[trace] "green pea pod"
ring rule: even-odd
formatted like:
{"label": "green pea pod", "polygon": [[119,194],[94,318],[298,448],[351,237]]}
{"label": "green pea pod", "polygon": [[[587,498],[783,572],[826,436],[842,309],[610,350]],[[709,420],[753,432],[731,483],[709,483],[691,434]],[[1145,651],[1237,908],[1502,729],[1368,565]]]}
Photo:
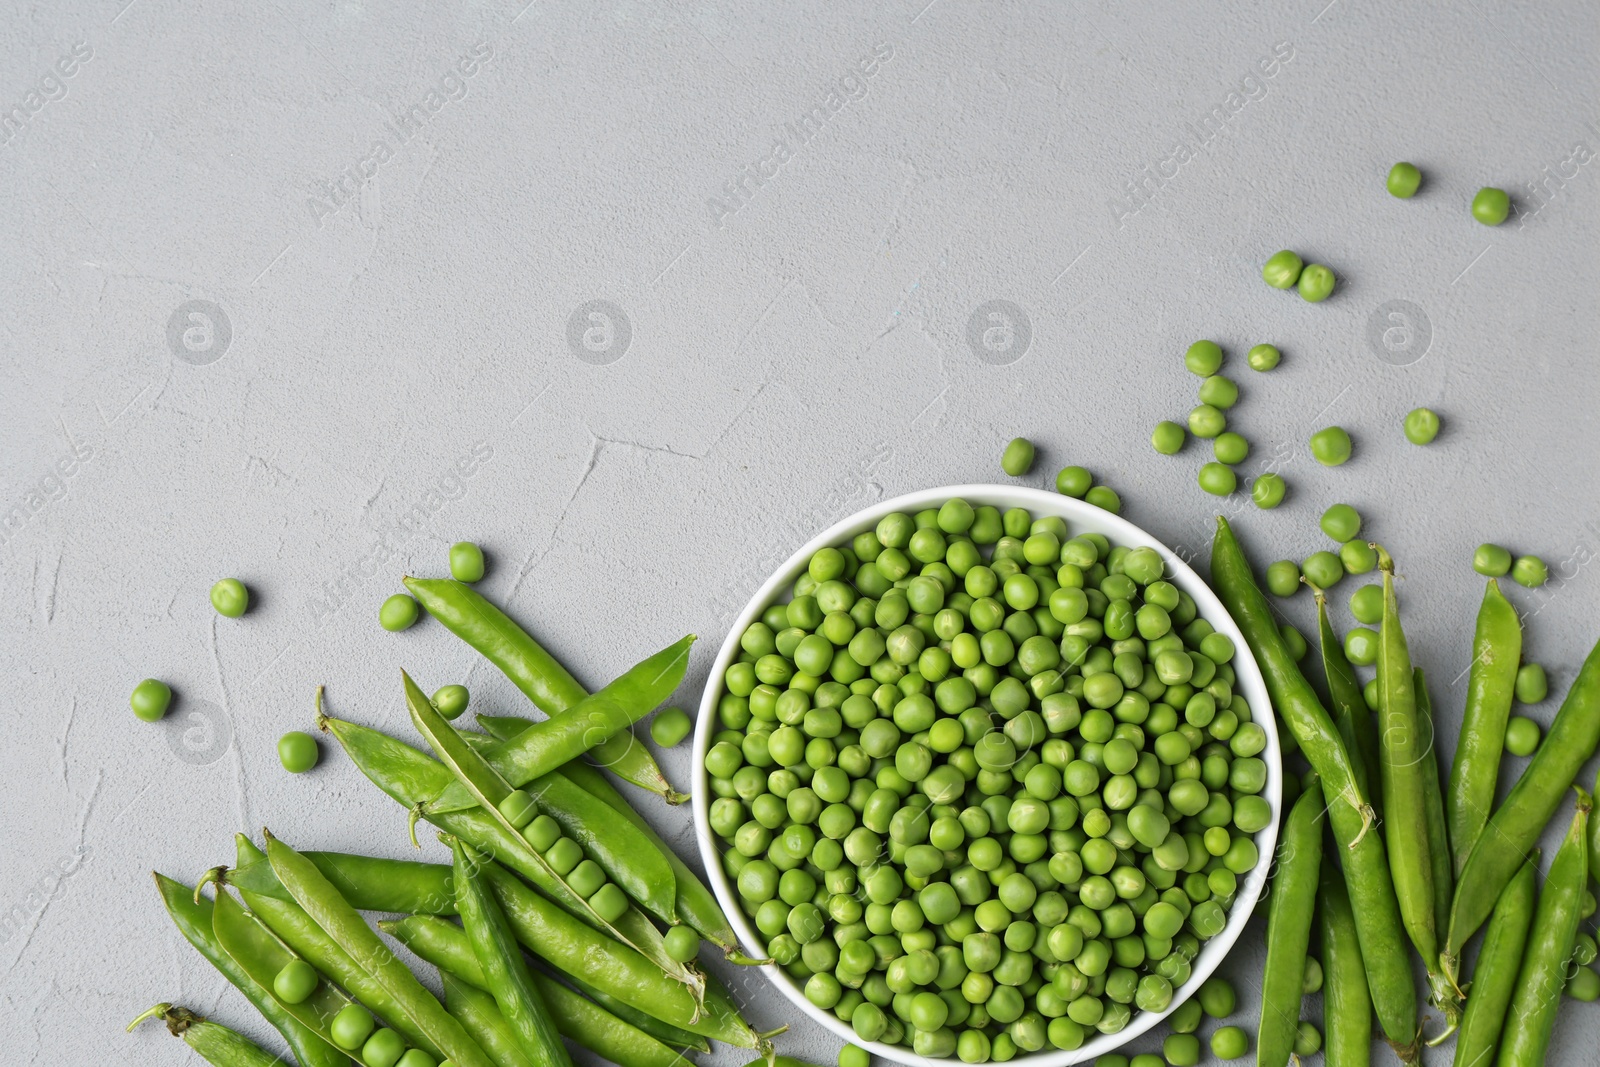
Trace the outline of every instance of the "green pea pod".
{"label": "green pea pod", "polygon": [[[255,982],[270,990],[277,975],[284,967],[299,957],[242,907],[227,890],[218,888],[213,909],[213,927],[216,941]],[[337,1048],[331,1037],[331,1024],[340,1011],[353,1001],[331,982],[320,981],[310,996],[295,1005],[280,1001],[282,1008],[331,1046]],[[357,1059],[357,1053],[342,1053],[350,1059]]]}
{"label": "green pea pod", "polygon": [[364,965],[441,1052],[457,1067],[493,1067],[486,1055],[430,992],[429,993],[312,863],[264,830],[267,856],[282,883],[308,915],[345,951]]}
{"label": "green pea pod", "polygon": [[[255,918],[293,952],[379,1017],[389,1021],[389,1025],[411,1045],[438,1056],[438,1049],[430,1038],[412,1019],[371,971],[337,944],[294,900],[279,884],[285,899],[240,889],[240,894]],[[266,857],[245,834],[236,836],[236,861],[240,867],[267,864]]]}
{"label": "green pea pod", "polygon": [[1381,761],[1377,734],[1371,710],[1367,705],[1359,682],[1328,617],[1324,591],[1312,585],[1318,609],[1319,641],[1323,668],[1330,698],[1332,716],[1342,737],[1346,751],[1359,758],[1353,760],[1352,767],[1358,785],[1370,799],[1374,810],[1380,810]]}
{"label": "green pea pod", "polygon": [[1462,724],[1453,758],[1445,800],[1455,873],[1460,876],[1477,838],[1493,810],[1505,731],[1512,705],[1515,677],[1520,663],[1523,635],[1517,612],[1501,592],[1495,579],[1489,578],[1477,616]]}
{"label": "green pea pod", "polygon": [[155,1017],[161,1018],[172,1035],[179,1037],[192,1049],[214,1067],[281,1067],[282,1061],[232,1029],[210,1021],[183,1007],[161,1002],[134,1019],[126,1029],[130,1032],[144,1020]]}
{"label": "green pea pod", "polygon": [[535,1067],[521,1048],[513,1031],[492,996],[461,981],[445,971],[440,971],[445,1005],[470,1034],[500,1067]]}
{"label": "green pea pod", "polygon": [[[514,787],[522,787],[559,768],[627,728],[667,700],[682,681],[695,635],[689,635],[632,667],[602,689],[545,722],[531,723],[513,739],[486,747],[481,753],[488,764]],[[431,805],[444,812],[470,806],[476,801],[464,786],[455,783]]]}
{"label": "green pea pod", "polygon": [[1300,1015],[1306,961],[1317,894],[1322,853],[1323,795],[1315,782],[1298,798],[1285,823],[1278,848],[1267,926],[1267,955],[1263,979],[1257,1054],[1257,1067],[1287,1067],[1293,1051]]}
{"label": "green pea pod", "polygon": [[1495,811],[1480,834],[1457,882],[1448,937],[1444,949],[1446,967],[1453,971],[1463,945],[1482,924],[1505,885],[1516,872],[1549,821],[1564,794],[1600,743],[1600,644],[1596,644],[1574,680],[1546,738],[1501,806]]}
{"label": "green pea pod", "polygon": [[[338,852],[307,851],[300,853],[312,862],[339,890],[352,907],[360,911],[452,915],[456,913],[452,876],[450,866],[414,861],[385,859]],[[293,898],[282,886],[263,854],[259,859],[216,872],[217,879],[245,894],[254,894],[291,902]]]}
{"label": "green pea pod", "polygon": [[[1592,877],[1596,882],[1600,884],[1600,819],[1592,819],[1589,853],[1589,859]],[[1600,795],[1600,774],[1596,774],[1595,795]]]}
{"label": "green pea pod", "polygon": [[[467,585],[450,579],[421,579],[406,577],[403,582],[429,613],[494,664],[540,709],[553,718],[580,703],[588,694],[560,663],[505,613]],[[592,750],[591,757],[632,783],[663,796],[671,803],[681,803],[689,797],[672,789],[647,749],[627,730],[623,730]]]}
{"label": "green pea pod", "polygon": [[[658,853],[667,859],[674,872],[675,913],[704,937],[720,947],[731,962],[748,965],[769,962],[746,955],[739,944],[738,939],[715,896],[596,768],[576,760],[563,767],[560,774],[602,801],[613,811],[622,816],[648,838]],[[478,723],[493,735],[503,739],[514,737],[530,725],[529,720],[513,717],[479,716]]]}
{"label": "green pea pod", "polygon": [[1339,871],[1325,856],[1321,865],[1318,903],[1322,952],[1325,1044],[1324,1049],[1324,1067],[1369,1067],[1371,1060],[1372,1007],[1354,919],[1348,894]]}
{"label": "green pea pod", "polygon": [[1485,1067],[1493,1060],[1516,984],[1536,901],[1536,863],[1532,859],[1524,864],[1502,892],[1491,916],[1477,960],[1457,1040],[1453,1063],[1457,1067]]}
{"label": "green pea pod", "polygon": [[1554,858],[1539,899],[1508,1013],[1497,1062],[1500,1067],[1543,1067],[1581,920],[1582,903],[1588,879],[1587,824],[1594,803],[1588,793],[1577,787],[1578,800],[1573,821]]}
{"label": "green pea pod", "polygon": [[[679,1053],[649,1034],[632,1025],[537,969],[529,968],[532,980],[562,1035],[621,1067],[670,1067],[681,1058]],[[438,967],[441,975],[467,985],[478,995],[487,994],[487,981],[463,929],[448,922],[423,916],[415,916],[395,922],[380,923],[380,927],[402,942],[420,958]],[[696,1035],[689,1035],[691,1046],[707,1052],[710,1045]]]}
{"label": "green pea pod", "polygon": [[168,913],[184,937],[255,1006],[267,1020],[280,1032],[303,1067],[336,1067],[347,1062],[345,1055],[288,1012],[265,987],[252,978],[216,940],[213,921],[213,905],[208,899],[196,897],[186,886],[155,872],[154,877]]}
{"label": "green pea pod", "polygon": [[458,906],[463,926],[489,990],[514,1033],[523,1052],[536,1067],[571,1067],[571,1059],[559,1036],[552,1017],[529,972],[525,960],[502,911],[478,870],[485,859],[465,850],[458,839],[450,839]]}
{"label": "green pea pod", "polygon": [[1439,768],[1434,719],[1424,671],[1414,667],[1414,687],[1418,725],[1423,734],[1423,754],[1418,765],[1423,784],[1429,859],[1432,873],[1434,923],[1436,931],[1447,931],[1452,900],[1454,873]]}
{"label": "green pea pod", "polygon": [[1271,608],[1259,587],[1228,521],[1219,516],[1212,558],[1212,579],[1218,595],[1243,632],[1263,674],[1272,702],[1320,777],[1323,791],[1329,799],[1328,819],[1341,850],[1341,862],[1355,917],[1372,999],[1388,1041],[1405,1064],[1419,1060],[1416,995],[1406,954],[1394,950],[1405,935],[1384,848],[1379,835],[1370,833],[1373,812],[1360,789],[1352,760],[1335,726],[1289,652]]}

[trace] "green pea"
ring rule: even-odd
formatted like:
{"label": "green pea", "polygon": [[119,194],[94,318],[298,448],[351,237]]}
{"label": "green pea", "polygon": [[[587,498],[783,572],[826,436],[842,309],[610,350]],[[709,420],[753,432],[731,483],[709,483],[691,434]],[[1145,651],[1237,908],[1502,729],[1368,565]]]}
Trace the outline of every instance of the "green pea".
{"label": "green pea", "polygon": [[441,715],[450,720],[454,720],[464,713],[469,704],[470,694],[465,685],[451,684],[438,688],[430,700]]}
{"label": "green pea", "polygon": [[700,936],[688,925],[678,925],[670,928],[663,937],[664,949],[669,958],[679,962],[689,962],[696,958],[700,945]]}
{"label": "green pea", "polygon": [[1083,498],[1094,484],[1091,472],[1080,466],[1069,465],[1061,469],[1056,476],[1056,487],[1059,494],[1077,498]]}
{"label": "green pea", "polygon": [[1368,542],[1356,538],[1343,544],[1337,553],[1346,574],[1369,574],[1377,565],[1377,553]]}
{"label": "green pea", "polygon": [[301,731],[289,731],[282,735],[277,744],[277,751],[282,767],[292,773],[303,773],[315,767],[321,754],[316,741],[311,735]]}
{"label": "green pea", "polygon": [[1190,372],[1203,378],[1216,374],[1222,366],[1224,355],[1220,346],[1212,340],[1197,340],[1188,347],[1185,356],[1185,365]]}
{"label": "green pea", "polygon": [[692,724],[688,714],[681,709],[674,707],[669,707],[657,713],[652,722],[650,728],[652,738],[660,747],[669,748],[680,743],[690,732]]}
{"label": "green pea", "polygon": [[1266,571],[1266,583],[1270,592],[1279,597],[1289,597],[1299,590],[1301,573],[1298,565],[1291,560],[1280,560],[1269,565]]}
{"label": "green pea", "polygon": [[1289,289],[1295,287],[1304,269],[1301,257],[1289,250],[1282,250],[1269,257],[1262,267],[1262,278],[1271,286],[1278,289]]}
{"label": "green pea", "polygon": [[840,1050],[837,1061],[838,1067],[870,1067],[871,1055],[867,1050],[853,1044],[846,1044]]}
{"label": "green pea", "polygon": [[395,1067],[405,1051],[404,1040],[393,1030],[386,1028],[379,1028],[363,1044],[360,1055],[361,1061],[369,1067]]}
{"label": "green pea", "polygon": [[1195,1032],[1200,1025],[1203,1017],[1203,1008],[1197,999],[1190,999],[1171,1012],[1166,1021],[1169,1028],[1175,1033],[1183,1034]]}
{"label": "green pea", "polygon": [[1226,416],[1215,405],[1201,404],[1191,410],[1187,419],[1189,431],[1198,438],[1211,439],[1224,432],[1227,426]]}
{"label": "green pea", "polygon": [[1201,402],[1221,410],[1228,410],[1237,403],[1239,396],[1239,389],[1236,383],[1225,376],[1213,374],[1203,380],[1198,391],[1198,398]]}
{"label": "green pea", "polygon": [[1218,435],[1213,441],[1213,451],[1217,461],[1226,464],[1240,464],[1248,457],[1250,447],[1248,441],[1237,433],[1229,431]]}
{"label": "green pea", "polygon": [[1114,514],[1120,513],[1121,507],[1120,495],[1108,486],[1102,485],[1095,485],[1087,491],[1084,498],[1086,502],[1101,509]]}
{"label": "green pea", "polygon": [[1172,1067],[1194,1067],[1200,1062],[1201,1046],[1199,1038],[1192,1034],[1170,1034],[1163,1041],[1163,1056]]}
{"label": "green pea", "polygon": [[315,991],[319,982],[319,976],[313,967],[303,960],[293,959],[282,968],[275,977],[273,984],[274,992],[279,1000],[287,1004],[301,1004]]}
{"label": "green pea", "polygon": [[1298,1025],[1293,1045],[1294,1055],[1304,1058],[1316,1054],[1322,1048],[1322,1036],[1319,1030],[1309,1021],[1301,1020]]}
{"label": "green pea", "polygon": [[1229,1017],[1234,1011],[1237,1004],[1237,995],[1233,986],[1227,981],[1219,977],[1213,977],[1204,982],[1196,994],[1196,1001],[1207,1015],[1219,1019]]}
{"label": "green pea", "polygon": [[1320,264],[1308,264],[1303,268],[1297,283],[1298,292],[1304,301],[1311,302],[1320,302],[1327,299],[1334,289],[1336,280],[1334,273],[1330,268]]}
{"label": "green pea", "polygon": [[449,550],[448,559],[451,575],[455,580],[465,583],[474,583],[481,580],[485,573],[485,560],[483,550],[473,542],[464,541],[453,544]]}
{"label": "green pea", "polygon": [[1004,450],[1001,465],[1006,474],[1015,477],[1024,476],[1031,468],[1035,458],[1035,448],[1032,442],[1026,438],[1018,437],[1009,442]]}
{"label": "green pea", "polygon": [[1362,690],[1363,698],[1369,710],[1376,711],[1378,704],[1378,687],[1377,680],[1375,677],[1364,684]]}
{"label": "green pea", "polygon": [[1548,582],[1549,573],[1547,564],[1537,556],[1527,555],[1516,558],[1510,572],[1513,580],[1527,588],[1539,588]]}
{"label": "green pea", "polygon": [[1541,703],[1548,695],[1548,679],[1543,667],[1536,663],[1525,663],[1517,670],[1514,686],[1515,696],[1518,701],[1525,704]]}
{"label": "green pea", "polygon": [[409,628],[417,622],[420,614],[420,606],[416,600],[407,594],[397,593],[387,598],[380,607],[379,620],[383,629],[392,632],[400,632]]}
{"label": "green pea", "polygon": [[172,691],[168,685],[156,679],[143,679],[134,689],[130,697],[130,705],[136,717],[143,721],[150,722],[158,721],[164,717],[171,703]]}
{"label": "green pea", "polygon": [[1564,992],[1568,997],[1581,1002],[1593,1002],[1600,999],[1600,974],[1588,967],[1577,967],[1566,985]]}
{"label": "green pea", "polygon": [[1471,203],[1471,213],[1476,220],[1485,225],[1498,227],[1509,215],[1511,204],[1509,196],[1504,190],[1494,187],[1482,187],[1475,195]]}
{"label": "green pea", "polygon": [[1342,465],[1350,458],[1352,450],[1351,440],[1347,431],[1337,426],[1330,426],[1318,431],[1311,436],[1309,444],[1313,458],[1320,464],[1330,467]]}
{"label": "green pea", "polygon": [[373,1016],[366,1009],[355,1003],[348,1003],[335,1016],[329,1025],[329,1033],[336,1045],[348,1051],[360,1049],[376,1026]]}
{"label": "green pea", "polygon": [[1187,438],[1187,432],[1183,426],[1170,420],[1164,420],[1157,423],[1152,433],[1151,442],[1154,450],[1163,455],[1172,455],[1180,452]]}
{"label": "green pea", "polygon": [[1330,588],[1343,578],[1344,572],[1342,561],[1334,553],[1326,551],[1313,552],[1302,564],[1302,570],[1307,580],[1319,588],[1324,589]]}
{"label": "green pea", "polygon": [[1208,462],[1201,467],[1198,473],[1198,484],[1202,490],[1212,495],[1225,496],[1232,494],[1237,486],[1237,476],[1231,468],[1219,462]]}
{"label": "green pea", "polygon": [[242,616],[247,610],[249,603],[248,589],[237,578],[225,578],[216,582],[211,588],[209,596],[213,608],[224,617],[235,618]]}
{"label": "green pea", "polygon": [[1329,507],[1321,517],[1320,524],[1323,531],[1332,539],[1341,543],[1348,542],[1355,538],[1360,531],[1362,523],[1360,514],[1351,505],[1339,503]]}
{"label": "green pea", "polygon": [[1378,655],[1379,635],[1371,629],[1359,627],[1353,629],[1346,634],[1344,642],[1345,654],[1351,663],[1357,666],[1369,666],[1375,663]]}
{"label": "green pea", "polygon": [[1406,437],[1412,444],[1423,445],[1431,443],[1437,436],[1441,428],[1440,416],[1429,408],[1419,407],[1408,413],[1403,422],[1403,429]]}
{"label": "green pea", "polygon": [[1210,1039],[1211,1053],[1219,1059],[1229,1061],[1243,1058],[1249,1052],[1249,1038],[1245,1031],[1237,1026],[1230,1025],[1221,1027],[1214,1031]]}
{"label": "green pea", "polygon": [[1397,198],[1408,199],[1415,195],[1420,185],[1421,175],[1417,167],[1409,162],[1397,162],[1391,167],[1386,179],[1386,188],[1391,195]]}
{"label": "green pea", "polygon": [[1281,351],[1271,344],[1263,343],[1251,347],[1247,353],[1247,362],[1250,367],[1259,372],[1270,371],[1279,365],[1281,358]]}
{"label": "green pea", "polygon": [[1303,981],[1303,994],[1310,995],[1318,992],[1323,988],[1324,978],[1323,969],[1319,961],[1314,957],[1308,956],[1305,962]]}
{"label": "green pea", "polygon": [[1480,574],[1491,577],[1504,576],[1510,572],[1512,565],[1512,554],[1504,547],[1490,543],[1484,543],[1475,550],[1473,558],[1473,568]]}
{"label": "green pea", "polygon": [[1511,716],[1508,721],[1505,733],[1504,746],[1506,751],[1518,757],[1531,757],[1539,747],[1541,740],[1541,731],[1539,725],[1531,719],[1519,716]]}

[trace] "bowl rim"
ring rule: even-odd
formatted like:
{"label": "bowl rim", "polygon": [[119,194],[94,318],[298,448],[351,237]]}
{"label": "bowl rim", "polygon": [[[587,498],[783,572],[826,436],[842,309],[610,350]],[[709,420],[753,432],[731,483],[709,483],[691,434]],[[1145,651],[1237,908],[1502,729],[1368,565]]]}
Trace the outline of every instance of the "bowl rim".
{"label": "bowl rim", "polygon": [[[1038,515],[1060,515],[1074,532],[1101,532],[1115,545],[1152,547],[1162,554],[1171,582],[1194,598],[1201,617],[1235,642],[1236,692],[1243,694],[1268,741],[1260,756],[1268,769],[1263,794],[1271,808],[1271,822],[1253,836],[1260,859],[1242,880],[1223,931],[1203,944],[1187,982],[1176,990],[1166,1011],[1137,1011],[1129,1025],[1117,1033],[1096,1035],[1074,1051],[1047,1048],[1016,1056],[1011,1062],[1036,1067],[1067,1067],[1118,1050],[1150,1030],[1191,997],[1229,953],[1250,920],[1267,879],[1282,814],[1282,765],[1280,741],[1264,679],[1242,631],[1210,587],[1181,556],[1143,529],[1113,513],[1073,497],[1024,486],[989,484],[964,484],[925,489],[885,499],[837,521],[799,547],[766,579],[733,621],[711,667],[698,711],[693,741],[691,778],[692,812],[698,848],[713,891],[746,952],[760,958],[766,945],[746,915],[724,872],[716,837],[709,825],[710,792],[706,785],[705,756],[716,721],[716,706],[723,691],[722,677],[739,652],[739,637],[769,604],[784,595],[818,549],[838,545],[871,528],[884,516],[899,510],[911,514],[959,496],[976,506],[1023,507]],[[889,1061],[921,1067],[951,1067],[963,1061],[917,1056],[909,1047],[859,1039],[850,1025],[807,1000],[799,984],[776,964],[759,965],[777,990],[811,1019],[846,1042],[856,1044]]]}

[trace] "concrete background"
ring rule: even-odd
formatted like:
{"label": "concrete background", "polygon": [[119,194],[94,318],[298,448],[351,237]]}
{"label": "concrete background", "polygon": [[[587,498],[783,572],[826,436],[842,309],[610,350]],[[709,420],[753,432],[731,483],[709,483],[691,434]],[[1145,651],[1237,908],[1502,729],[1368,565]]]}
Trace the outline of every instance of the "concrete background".
{"label": "concrete background", "polygon": [[[592,686],[689,630],[703,635],[681,701],[694,701],[724,626],[772,566],[817,529],[887,493],[997,477],[1003,441],[1025,433],[1041,446],[1031,485],[1080,462],[1123,494],[1126,516],[1203,561],[1216,502],[1193,484],[1204,450],[1154,455],[1149,427],[1195,402],[1181,352],[1197,336],[1219,340],[1245,393],[1232,418],[1256,447],[1243,472],[1281,468],[1293,489],[1276,513],[1224,501],[1258,562],[1326,547],[1315,520],[1336,499],[1355,504],[1402,563],[1408,630],[1453,741],[1480,582],[1468,566],[1473,545],[1491,539],[1551,561],[1550,586],[1512,592],[1559,696],[1600,630],[1596,370],[1600,17],[1585,3],[1388,5],[1365,0],[1248,5],[977,4],[953,0],[753,8],[732,3],[202,4],[10,4],[0,29],[0,327],[5,387],[0,390],[0,658],[11,743],[4,776],[0,1042],[10,1063],[192,1062],[157,1026],[124,1037],[122,1024],[156,1000],[179,1000],[266,1041],[273,1035],[171,929],[147,878],[151,867],[187,880],[231,857],[230,833],[268,825],[296,845],[407,855],[403,814],[331,750],[315,774],[287,776],[273,754],[280,732],[310,724],[314,685],[325,682],[332,713],[406,732],[395,671],[471,685],[476,709],[521,710],[522,698],[435,623],[393,636],[377,628],[376,609],[404,572],[442,573],[449,542],[475,538],[492,556],[485,587]],[[1258,264],[1281,246],[1334,267],[1340,288],[1321,306],[1263,286]],[[1549,1062],[1590,1062],[1600,1009],[1570,1005]],[[135,721],[126,694],[148,674],[170,680],[180,698],[163,725]],[[1355,459],[1333,471],[1308,461],[1307,434],[1335,421],[1355,435]],[[1498,230],[1477,225],[1466,205],[1484,183],[1509,189],[1518,214]],[[224,574],[249,583],[256,606],[240,621],[217,618],[205,593]],[[1446,431],[1426,450],[1403,441],[1400,417],[1419,403],[1441,411]],[[738,985],[758,1026],[793,1021],[757,976]],[[1427,175],[1415,201],[1389,198],[1382,177],[1402,157]],[[784,1050],[831,1063],[834,1040],[800,1020]],[[1229,964],[1248,1006],[1259,982],[1259,934]],[[692,858],[688,812],[641,807]],[[1286,354],[1269,376],[1247,370],[1242,351],[1268,339]],[[1285,614],[1306,627],[1311,603],[1302,596]],[[687,751],[662,757],[681,783]],[[1527,710],[1547,724],[1557,699]]]}

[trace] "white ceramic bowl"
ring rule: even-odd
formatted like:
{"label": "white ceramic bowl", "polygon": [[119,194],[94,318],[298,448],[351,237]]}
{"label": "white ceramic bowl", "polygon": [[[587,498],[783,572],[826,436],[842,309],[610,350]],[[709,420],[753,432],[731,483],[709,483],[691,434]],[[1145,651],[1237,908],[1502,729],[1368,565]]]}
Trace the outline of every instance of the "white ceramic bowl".
{"label": "white ceramic bowl", "polygon": [[[703,764],[711,736],[717,731],[716,714],[724,673],[740,652],[739,637],[773,600],[784,598],[817,549],[845,544],[858,533],[874,528],[882,517],[898,510],[911,514],[959,496],[974,505],[1027,508],[1034,516],[1055,515],[1064,519],[1072,533],[1101,532],[1115,545],[1154,547],[1165,559],[1171,582],[1195,599],[1200,616],[1235,642],[1236,691],[1244,696],[1268,739],[1261,757],[1269,768],[1264,795],[1274,812],[1271,823],[1254,837],[1262,861],[1243,878],[1224,930],[1205,943],[1193,964],[1190,980],[1177,990],[1166,1013],[1137,1012],[1123,1032],[1096,1036],[1074,1051],[1047,1049],[1018,1056],[1011,1062],[1036,1067],[1065,1067],[1111,1052],[1143,1034],[1194,994],[1231,949],[1250,917],[1265,882],[1281,816],[1281,754],[1264,680],[1243,636],[1214,593],[1186,563],[1144,531],[1121,518],[1078,499],[1024,487],[992,485],[962,485],[925,490],[886,500],[840,521],[801,547],[763,584],[737,618],[713,663],[695,731],[691,788],[694,820],[701,855],[715,894],[748,952],[759,957],[766,942],[753,927],[723,869],[718,839],[709,826],[710,793]],[[947,1067],[961,1063],[958,1059],[933,1059],[913,1054],[910,1047],[860,1041],[850,1025],[808,1002],[801,987],[775,964],[762,967],[777,989],[802,1012],[846,1041],[861,1045],[887,1061],[923,1067]]]}

